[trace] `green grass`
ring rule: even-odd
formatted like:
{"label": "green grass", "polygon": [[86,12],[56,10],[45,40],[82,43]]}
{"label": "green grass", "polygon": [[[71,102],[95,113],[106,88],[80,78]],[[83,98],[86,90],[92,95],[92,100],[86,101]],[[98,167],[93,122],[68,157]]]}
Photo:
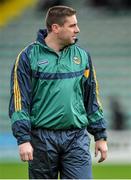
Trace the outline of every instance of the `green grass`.
{"label": "green grass", "polygon": [[[121,165],[115,164],[96,164],[94,165],[93,166],[93,173],[94,179],[127,179],[131,179],[131,164],[124,165],[120,164]],[[0,163],[0,179],[27,179],[28,175],[28,167],[27,163]]]}
{"label": "green grass", "polygon": [[131,164],[119,164],[121,165],[115,164],[97,164],[93,166],[93,175],[95,179],[131,179]]}
{"label": "green grass", "polygon": [[0,179],[27,179],[28,175],[28,167],[27,163],[0,163]]}

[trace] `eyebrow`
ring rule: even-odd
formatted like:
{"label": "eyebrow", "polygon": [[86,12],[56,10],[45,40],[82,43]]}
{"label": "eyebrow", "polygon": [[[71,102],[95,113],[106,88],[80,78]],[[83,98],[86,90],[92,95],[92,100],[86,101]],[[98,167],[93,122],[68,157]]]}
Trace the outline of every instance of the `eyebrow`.
{"label": "eyebrow", "polygon": [[79,24],[77,23],[73,23],[73,24],[68,25],[70,26],[75,26]]}

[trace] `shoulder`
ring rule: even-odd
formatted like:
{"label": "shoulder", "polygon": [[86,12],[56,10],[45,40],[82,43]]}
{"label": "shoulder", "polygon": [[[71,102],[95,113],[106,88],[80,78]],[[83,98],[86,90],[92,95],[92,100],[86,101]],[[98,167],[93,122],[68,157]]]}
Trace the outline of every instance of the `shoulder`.
{"label": "shoulder", "polygon": [[21,52],[21,53],[25,53],[27,56],[31,54],[29,53],[33,53],[32,52],[37,45],[36,41],[33,42],[29,44],[29,45],[24,48],[23,49]]}
{"label": "shoulder", "polygon": [[35,42],[33,42],[23,48],[19,53],[17,56],[17,60],[18,59],[20,60],[18,61],[25,60],[29,59],[35,48],[36,45],[37,47],[37,43]]}
{"label": "shoulder", "polygon": [[74,47],[74,48],[82,54],[88,57],[90,56],[90,54],[88,50],[80,46],[75,44]]}
{"label": "shoulder", "polygon": [[32,43],[31,43],[27,46],[22,49],[17,56],[15,63],[16,64],[22,65],[20,64],[23,63],[21,64],[25,63],[29,63],[29,58],[32,51],[35,45],[35,42],[34,42]]}

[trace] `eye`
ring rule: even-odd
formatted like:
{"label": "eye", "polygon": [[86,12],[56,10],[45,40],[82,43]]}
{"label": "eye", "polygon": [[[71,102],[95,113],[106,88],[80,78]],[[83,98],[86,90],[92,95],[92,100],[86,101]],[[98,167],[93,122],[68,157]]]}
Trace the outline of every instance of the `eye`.
{"label": "eye", "polygon": [[71,24],[70,27],[76,27],[78,25],[76,24]]}

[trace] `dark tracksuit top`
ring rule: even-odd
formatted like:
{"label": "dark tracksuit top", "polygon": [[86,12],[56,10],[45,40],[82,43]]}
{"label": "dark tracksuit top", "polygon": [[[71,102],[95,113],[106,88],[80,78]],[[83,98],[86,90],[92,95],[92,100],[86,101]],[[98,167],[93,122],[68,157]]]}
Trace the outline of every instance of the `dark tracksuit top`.
{"label": "dark tracksuit top", "polygon": [[95,71],[92,65],[91,59],[89,55],[86,51],[79,47],[78,47],[76,43],[68,46],[61,50],[58,55],[54,50],[50,48],[45,44],[44,39],[47,35],[47,30],[39,30],[37,40],[21,51],[16,60],[12,70],[11,79],[11,94],[9,108],[9,115],[11,119],[12,125],[13,134],[17,139],[18,144],[20,144],[31,140],[30,135],[31,129],[40,128],[54,130],[61,130],[83,128],[87,128],[88,132],[94,135],[95,140],[98,140],[102,138],[106,138],[106,127],[102,109],[99,98],[98,89],[98,84],[96,78]]}

